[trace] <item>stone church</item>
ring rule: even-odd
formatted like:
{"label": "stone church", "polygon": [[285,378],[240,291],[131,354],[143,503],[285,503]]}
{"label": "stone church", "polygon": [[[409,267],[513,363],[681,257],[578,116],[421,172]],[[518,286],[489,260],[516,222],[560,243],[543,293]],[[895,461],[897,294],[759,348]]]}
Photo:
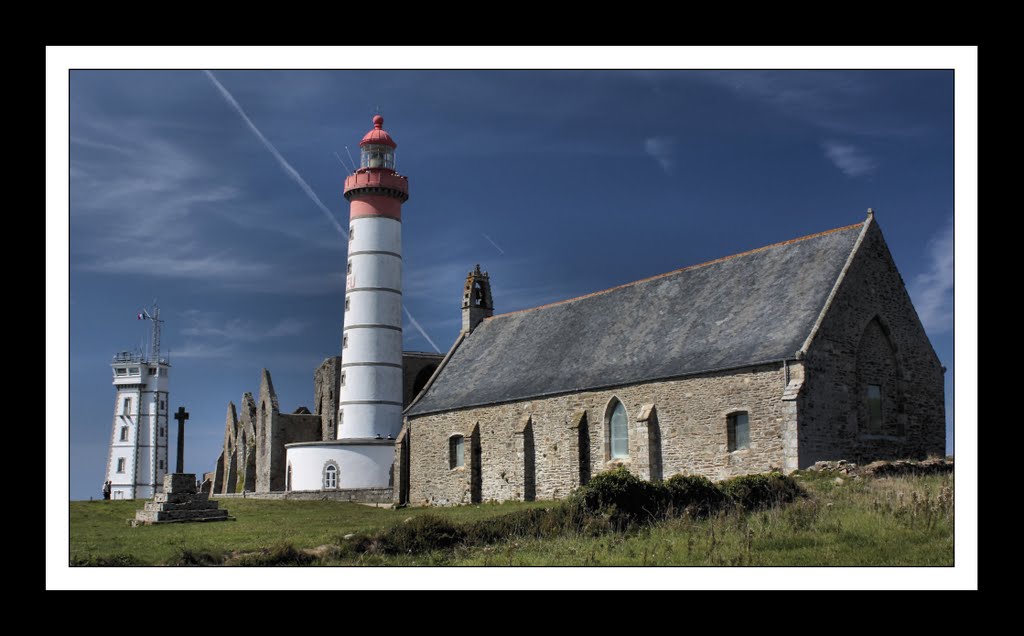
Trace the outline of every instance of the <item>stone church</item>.
{"label": "stone church", "polygon": [[[713,480],[776,469],[789,472],[825,459],[870,460],[945,454],[944,369],[931,345],[871,210],[863,222],[704,263],[574,299],[494,316],[489,277],[477,267],[465,280],[462,333],[404,412],[404,425],[396,440],[392,485],[396,503],[446,505],[472,502],[561,498],[600,471],[623,465],[642,477],[657,480],[681,473],[706,475]],[[242,412],[256,416],[250,400]]]}

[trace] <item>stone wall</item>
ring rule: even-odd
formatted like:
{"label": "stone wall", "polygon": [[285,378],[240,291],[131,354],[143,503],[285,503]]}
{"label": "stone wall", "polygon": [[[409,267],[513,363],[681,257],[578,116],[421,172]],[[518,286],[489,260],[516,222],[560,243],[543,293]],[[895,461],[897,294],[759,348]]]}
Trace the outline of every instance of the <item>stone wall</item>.
{"label": "stone wall", "polygon": [[269,491],[282,491],[286,489],[287,474],[287,456],[285,445],[298,442],[320,441],[322,426],[321,416],[310,414],[279,414],[273,417],[269,443],[270,448],[269,485]]}
{"label": "stone wall", "polygon": [[314,373],[314,406],[313,413],[321,415],[321,441],[330,441],[336,439],[339,394],[340,388],[340,371],[341,357],[335,356],[324,360]]}
{"label": "stone wall", "polygon": [[[428,415],[409,417],[404,437],[396,452],[408,447],[409,503],[443,505],[471,502],[476,479],[482,500],[559,499],[580,484],[581,475],[593,475],[621,464],[648,477],[652,467],[665,478],[680,473],[705,475],[715,480],[743,474],[762,472],[785,465],[782,438],[787,410],[782,400],[786,385],[784,364],[780,363],[685,378]],[[623,402],[629,421],[629,458],[610,460],[607,416],[613,398]],[[749,413],[750,449],[727,451],[726,415],[739,411]],[[465,436],[465,466],[449,468],[449,440],[454,434]],[[580,452],[580,439],[590,446]],[[403,475],[396,475],[395,484],[401,484]],[[479,425],[478,442],[473,431]]]}
{"label": "stone wall", "polygon": [[215,495],[219,498],[236,498],[274,500],[320,500],[341,501],[359,503],[391,503],[393,499],[393,493],[391,488],[380,488],[378,489],[343,489],[327,491],[298,491],[255,493],[236,493]]}
{"label": "stone wall", "polygon": [[403,352],[402,362],[403,366],[403,407],[408,406],[426,383],[443,358],[443,354],[437,354],[413,352]]}
{"label": "stone wall", "polygon": [[257,467],[257,432],[256,428],[257,420],[256,403],[251,393],[247,392],[243,394],[241,410],[238,425],[238,433],[236,451],[237,480],[233,492],[247,491],[252,492],[256,490]]}
{"label": "stone wall", "polygon": [[[797,402],[799,467],[806,468],[818,461],[843,459],[864,463],[878,459],[917,458],[945,455],[945,422],[943,371],[876,222],[871,219],[858,249],[804,358],[805,380]],[[882,430],[869,430],[866,395],[868,383],[882,386]]]}

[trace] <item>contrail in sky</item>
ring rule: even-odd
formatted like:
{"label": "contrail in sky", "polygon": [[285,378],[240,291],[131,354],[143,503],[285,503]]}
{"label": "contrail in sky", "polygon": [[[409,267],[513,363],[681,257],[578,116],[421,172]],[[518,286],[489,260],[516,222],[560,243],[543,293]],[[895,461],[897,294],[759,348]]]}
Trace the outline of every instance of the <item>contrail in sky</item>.
{"label": "contrail in sky", "polygon": [[482,236],[490,242],[500,253],[504,255],[505,253],[503,249],[499,246],[486,234],[482,233]]}
{"label": "contrail in sky", "polygon": [[413,325],[420,333],[430,344],[434,348],[436,352],[441,353],[440,349],[437,346],[434,342],[427,334],[424,330],[403,304],[403,309]]}
{"label": "contrail in sky", "polygon": [[238,113],[250,129],[276,159],[286,174],[294,180],[320,209],[336,229],[347,238],[348,234],[335,218],[331,212],[323,203],[312,189],[301,176],[263,135],[246,114],[232,95],[215,77],[209,70],[203,71],[220,92],[224,98]]}

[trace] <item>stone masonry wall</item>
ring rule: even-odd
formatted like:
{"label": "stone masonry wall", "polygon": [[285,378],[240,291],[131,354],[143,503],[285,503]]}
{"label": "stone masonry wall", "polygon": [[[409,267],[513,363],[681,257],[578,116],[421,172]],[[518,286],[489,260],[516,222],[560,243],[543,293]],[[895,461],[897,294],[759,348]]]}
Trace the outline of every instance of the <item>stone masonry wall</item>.
{"label": "stone masonry wall", "polygon": [[[641,472],[652,470],[649,439],[638,439],[638,428],[650,434],[652,425],[661,442],[660,471],[664,479],[679,473],[705,475],[713,479],[760,472],[784,466],[782,435],[787,411],[781,398],[787,386],[782,363],[598,391],[593,391],[409,418],[405,442],[409,447],[409,502],[415,504],[447,505],[471,502],[474,453],[469,442],[474,425],[479,424],[479,486],[483,500],[520,500],[532,494],[538,499],[562,499],[580,484],[580,439],[589,439],[590,476],[621,464]],[[627,411],[629,423],[629,459],[609,461],[606,416],[612,398],[621,400]],[[750,448],[729,453],[727,449],[727,414],[738,411],[749,412]],[[449,439],[454,435],[465,436],[465,466],[449,469]],[[532,493],[523,487],[532,473]],[[642,415],[649,417],[656,412],[656,420],[636,421]],[[589,428],[582,436],[576,427],[581,424]]]}
{"label": "stone masonry wall", "polygon": [[408,406],[415,397],[418,391],[437,367],[443,358],[442,354],[436,354],[409,352],[403,352],[402,364],[403,368],[403,405]]}
{"label": "stone masonry wall", "polygon": [[320,440],[325,441],[330,441],[336,438],[339,393],[340,387],[340,371],[341,357],[335,356],[324,360],[314,373],[314,396],[313,413],[320,415],[322,425]]}
{"label": "stone masonry wall", "polygon": [[[877,224],[872,218],[862,242],[805,357],[805,382],[797,401],[799,468],[806,468],[821,460],[846,460],[865,463],[878,459],[922,458],[928,455],[945,455],[944,374]],[[881,385],[883,423],[880,433],[868,430],[866,384]]]}
{"label": "stone masonry wall", "polygon": [[[273,416],[268,444],[270,449],[269,460],[269,491],[286,491],[287,470],[285,444],[301,442],[319,441],[321,432],[321,416],[310,414],[284,414],[278,413]],[[267,491],[257,489],[261,492]]]}

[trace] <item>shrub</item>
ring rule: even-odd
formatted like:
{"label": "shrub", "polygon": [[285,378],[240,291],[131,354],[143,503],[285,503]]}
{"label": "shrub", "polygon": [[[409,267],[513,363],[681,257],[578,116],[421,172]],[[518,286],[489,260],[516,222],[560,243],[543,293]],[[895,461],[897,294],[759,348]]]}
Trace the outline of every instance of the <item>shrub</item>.
{"label": "shrub", "polygon": [[442,549],[449,549],[463,542],[466,537],[465,531],[457,525],[439,517],[431,515],[424,515],[414,518],[408,522],[390,528],[381,534],[377,541],[376,549],[387,554],[405,554],[425,552]]}
{"label": "shrub", "polygon": [[279,543],[268,549],[263,549],[258,552],[243,554],[238,557],[234,564],[241,566],[280,566],[309,565],[318,559],[314,555],[298,550],[291,543]]}
{"label": "shrub", "polygon": [[176,549],[176,554],[165,562],[165,565],[174,566],[198,566],[217,565],[223,563],[223,556],[209,552],[199,551],[184,547],[180,547]]}
{"label": "shrub", "polygon": [[672,503],[673,516],[688,514],[697,518],[706,518],[719,509],[727,499],[722,490],[707,478],[703,476],[674,475],[664,483]]}
{"label": "shrub", "polygon": [[720,482],[721,489],[729,501],[745,510],[751,511],[790,502],[804,494],[796,481],[777,472],[742,476]]}
{"label": "shrub", "polygon": [[632,474],[624,467],[598,474],[585,485],[576,490],[570,498],[570,504],[579,506],[585,514],[604,515],[618,528],[624,528],[632,525],[643,524],[662,519],[666,516],[671,501],[668,489],[662,485],[643,480]]}

